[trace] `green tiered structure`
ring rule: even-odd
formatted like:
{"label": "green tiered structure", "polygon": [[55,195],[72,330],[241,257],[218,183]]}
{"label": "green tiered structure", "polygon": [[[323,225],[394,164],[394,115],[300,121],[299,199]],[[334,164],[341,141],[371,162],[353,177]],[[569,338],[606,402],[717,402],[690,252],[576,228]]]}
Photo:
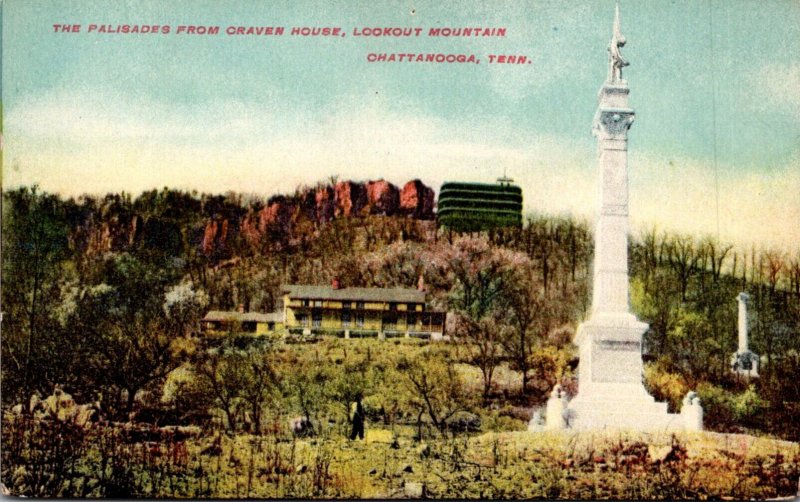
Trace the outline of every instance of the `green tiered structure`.
{"label": "green tiered structure", "polygon": [[522,191],[520,187],[510,184],[513,180],[506,178],[500,178],[496,184],[453,182],[446,182],[441,186],[437,206],[437,226],[460,232],[483,231],[496,228],[517,227],[522,226]]}

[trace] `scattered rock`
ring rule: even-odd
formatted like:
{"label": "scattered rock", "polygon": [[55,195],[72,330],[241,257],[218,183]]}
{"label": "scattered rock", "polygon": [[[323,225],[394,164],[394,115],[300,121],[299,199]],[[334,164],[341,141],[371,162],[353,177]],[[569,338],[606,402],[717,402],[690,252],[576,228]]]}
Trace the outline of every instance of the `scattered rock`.
{"label": "scattered rock", "polygon": [[411,464],[407,464],[400,470],[403,472],[410,473],[414,473],[413,468]]}
{"label": "scattered rock", "polygon": [[406,497],[411,498],[421,498],[425,496],[425,484],[418,482],[404,482],[404,493]]}
{"label": "scattered rock", "polygon": [[307,465],[303,464],[299,464],[301,465],[296,466],[295,471],[296,473],[301,474],[305,473],[306,472],[308,468]]}
{"label": "scattered rock", "polygon": [[290,429],[295,436],[304,437],[313,436],[315,432],[313,425],[310,419],[306,417],[294,417],[289,419],[289,423]]}
{"label": "scattered rock", "polygon": [[458,432],[476,432],[480,430],[481,424],[481,420],[479,416],[473,413],[467,412],[457,412],[446,421],[448,427],[451,431]]}
{"label": "scattered rock", "polygon": [[369,475],[373,475],[377,474],[377,468],[372,468],[368,473]]}
{"label": "scattered rock", "polygon": [[418,447],[416,451],[419,456],[425,458],[429,456],[430,456],[431,450],[430,445],[424,443]]}

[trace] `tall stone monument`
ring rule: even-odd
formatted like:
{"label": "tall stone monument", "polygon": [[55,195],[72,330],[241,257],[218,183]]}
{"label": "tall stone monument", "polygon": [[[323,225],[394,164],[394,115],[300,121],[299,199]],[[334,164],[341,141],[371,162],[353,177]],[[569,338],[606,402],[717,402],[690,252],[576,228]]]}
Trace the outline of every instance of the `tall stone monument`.
{"label": "tall stone monument", "polygon": [[578,372],[579,387],[577,396],[568,404],[561,417],[546,417],[548,429],[557,428],[564,418],[566,427],[579,430],[610,428],[633,429],[684,429],[689,421],[676,414],[667,414],[667,403],[658,403],[647,392],[643,384],[642,337],[649,325],[638,320],[629,310],[628,246],[629,212],[627,156],[627,135],[636,114],[628,105],[629,86],[622,76],[622,69],[629,64],[619,51],[625,44],[625,38],[620,32],[619,8],[617,4],[611,41],[608,48],[608,76],[598,94],[599,104],[593,123],[593,134],[598,138],[599,205],[596,220],[592,309],[589,318],[579,326],[576,338],[580,356]]}
{"label": "tall stone monument", "polygon": [[742,292],[737,296],[738,306],[738,351],[732,356],[731,363],[732,370],[738,374],[753,378],[758,378],[759,360],[758,355],[749,350],[748,337],[748,326],[747,303],[751,297],[746,293]]}

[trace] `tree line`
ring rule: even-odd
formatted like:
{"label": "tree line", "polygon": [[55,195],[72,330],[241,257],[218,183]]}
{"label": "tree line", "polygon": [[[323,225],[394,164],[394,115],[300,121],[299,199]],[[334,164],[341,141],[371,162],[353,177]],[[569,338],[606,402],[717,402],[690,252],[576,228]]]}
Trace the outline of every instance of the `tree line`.
{"label": "tree line", "polygon": [[[336,276],[345,286],[413,287],[422,275],[432,307],[449,311],[453,363],[468,365],[480,373],[482,402],[503,401],[529,405],[541,401],[557,381],[574,392],[575,354],[570,344],[576,324],[587,315],[591,283],[592,233],[587,221],[532,214],[522,227],[463,236],[439,232],[433,222],[374,216],[320,222],[301,220],[288,229],[265,232],[257,243],[233,236],[224,256],[202,253],[197,240],[207,222],[220,214],[242,215],[264,201],[239,195],[211,196],[168,190],[147,192],[134,199],[125,194],[68,200],[29,187],[3,193],[3,407],[27,400],[34,391],[46,396],[59,383],[84,403],[100,399],[117,417],[125,417],[135,410],[137,396],[163,393],[163,384],[176,368],[190,368],[194,380],[213,401],[204,405],[223,411],[229,428],[240,429],[242,416],[224,403],[249,403],[251,421],[270,405],[267,398],[252,400],[246,396],[292,395],[291,386],[302,387],[303,383],[282,381],[282,372],[250,354],[200,348],[189,341],[197,334],[199,318],[209,309],[229,310],[243,304],[247,310],[269,312],[280,308],[282,283],[327,283]],[[712,239],[649,230],[633,238],[630,247],[631,299],[633,311],[651,326],[645,337],[648,385],[657,396],[676,405],[681,392],[698,387],[708,403],[711,423],[720,430],[738,423],[786,435],[785,424],[800,399],[800,254],[766,249],[740,250]],[[752,294],[751,349],[765,357],[760,381],[742,382],[729,370],[730,355],[736,350],[736,294],[741,290]],[[87,252],[93,240],[123,238],[102,233],[103,223],[127,221],[134,216],[150,229],[145,239],[129,239],[102,253]],[[520,374],[518,391],[511,397],[498,390],[495,373],[504,365]],[[403,363],[408,384],[423,404],[428,383],[414,374],[417,355]],[[449,412],[422,406],[428,421],[443,423]],[[291,408],[309,416],[302,401],[313,394],[293,396]],[[448,379],[447,364],[442,364],[442,382]],[[234,390],[214,386],[239,382]],[[308,382],[328,377],[308,375]],[[262,387],[249,389],[254,378]],[[744,398],[750,384],[754,392]]]}

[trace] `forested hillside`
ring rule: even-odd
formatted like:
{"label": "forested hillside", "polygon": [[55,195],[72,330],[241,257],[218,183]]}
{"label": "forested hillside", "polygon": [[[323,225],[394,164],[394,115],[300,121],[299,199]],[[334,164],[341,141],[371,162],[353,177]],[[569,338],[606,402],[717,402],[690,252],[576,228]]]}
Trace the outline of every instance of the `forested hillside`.
{"label": "forested hillside", "polygon": [[[27,187],[3,193],[2,384],[3,410],[52,393],[56,384],[79,403],[96,403],[95,409],[110,421],[146,420],[143,411],[172,417],[171,422],[239,433],[264,434],[293,415],[308,420],[318,431],[325,423],[347,436],[350,404],[361,399],[371,420],[393,427],[410,426],[418,438],[472,431],[524,430],[534,408],[541,405],[555,382],[576,393],[574,331],[588,310],[593,237],[588,222],[545,215],[529,215],[522,228],[469,235],[438,231],[420,195],[419,211],[390,209],[366,201],[358,211],[308,210],[325,206],[325,188],[338,182],[267,200],[238,194],[202,195],[172,190],[68,199]],[[632,307],[639,318],[651,325],[646,337],[646,383],[658,400],[668,400],[674,410],[688,390],[696,389],[706,410],[706,427],[713,430],[766,433],[797,441],[796,417],[800,411],[800,250],[737,249],[709,238],[652,231],[632,236],[630,255]],[[237,338],[212,343],[199,337],[199,320],[208,309],[271,312],[280,306],[280,284],[328,284],[335,277],[347,286],[414,287],[422,275],[432,307],[448,310],[449,343],[317,341],[311,344]],[[762,356],[761,378],[748,383],[730,372],[730,356],[736,349],[736,295],[742,290],[751,293],[751,349]]]}

